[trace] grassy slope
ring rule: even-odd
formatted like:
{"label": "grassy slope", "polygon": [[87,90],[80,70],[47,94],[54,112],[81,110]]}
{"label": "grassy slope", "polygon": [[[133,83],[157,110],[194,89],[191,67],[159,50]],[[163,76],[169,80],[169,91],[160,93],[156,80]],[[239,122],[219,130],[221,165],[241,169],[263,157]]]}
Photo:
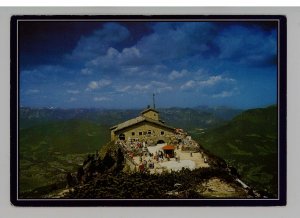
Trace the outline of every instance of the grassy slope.
{"label": "grassy slope", "polygon": [[43,124],[25,129],[21,129],[19,145],[20,153],[20,191],[26,191],[64,179],[66,171],[74,171],[83,160],[88,153],[93,153],[110,140],[110,136],[108,127],[96,124],[88,121],[76,120],[70,120],[68,121],[46,122]]}
{"label": "grassy slope", "polygon": [[204,147],[219,156],[223,158],[237,168],[245,181],[259,189],[267,189],[275,194],[277,191],[277,136],[277,106],[269,106],[271,107],[260,109],[254,109],[246,111],[234,118],[233,120],[222,126],[211,130],[203,134],[194,135]]}

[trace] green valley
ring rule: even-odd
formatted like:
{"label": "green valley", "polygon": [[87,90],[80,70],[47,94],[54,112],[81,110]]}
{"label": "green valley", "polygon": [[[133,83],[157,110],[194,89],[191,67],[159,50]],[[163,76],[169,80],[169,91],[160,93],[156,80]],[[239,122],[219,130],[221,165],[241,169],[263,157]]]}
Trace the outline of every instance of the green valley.
{"label": "green valley", "polygon": [[65,181],[66,173],[76,171],[78,167],[83,161],[89,153],[93,153],[110,140],[109,128],[89,121],[77,120],[66,120],[62,121],[50,121],[31,127],[20,130],[19,145],[20,176],[19,180],[20,184],[20,193],[25,192],[43,186],[49,185],[61,181]]}

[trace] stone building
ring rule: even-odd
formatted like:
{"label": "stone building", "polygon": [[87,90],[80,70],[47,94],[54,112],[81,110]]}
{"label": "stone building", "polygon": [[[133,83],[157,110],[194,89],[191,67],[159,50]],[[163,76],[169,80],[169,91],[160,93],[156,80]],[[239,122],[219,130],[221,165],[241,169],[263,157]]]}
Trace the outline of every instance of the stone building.
{"label": "stone building", "polygon": [[164,123],[159,117],[159,112],[152,108],[148,108],[141,112],[140,116],[129,120],[114,126],[110,128],[111,132],[111,141],[120,140],[126,140],[139,141],[146,142],[148,145],[160,143],[169,143],[174,140],[175,134],[175,128],[169,126]]}

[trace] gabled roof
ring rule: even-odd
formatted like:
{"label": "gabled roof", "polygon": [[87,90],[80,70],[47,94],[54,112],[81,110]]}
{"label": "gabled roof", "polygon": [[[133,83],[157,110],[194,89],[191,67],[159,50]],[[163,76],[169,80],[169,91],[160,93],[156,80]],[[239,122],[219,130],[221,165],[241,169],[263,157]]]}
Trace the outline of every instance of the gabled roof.
{"label": "gabled roof", "polygon": [[117,131],[121,129],[126,128],[126,127],[134,125],[141,122],[145,120],[146,118],[142,116],[137,117],[126,121],[110,128],[112,130]]}
{"label": "gabled roof", "polygon": [[160,113],[158,111],[152,108],[148,108],[144,110],[140,113],[143,114],[149,111],[155,111],[153,112]]}
{"label": "gabled roof", "polygon": [[142,116],[138,116],[138,117],[131,119],[119,124],[114,126],[110,128],[111,130],[115,131],[115,132],[123,129],[134,125],[140,123],[144,121],[156,124],[163,127],[173,130],[175,130],[175,128],[168,126],[163,123],[159,121],[155,120]]}

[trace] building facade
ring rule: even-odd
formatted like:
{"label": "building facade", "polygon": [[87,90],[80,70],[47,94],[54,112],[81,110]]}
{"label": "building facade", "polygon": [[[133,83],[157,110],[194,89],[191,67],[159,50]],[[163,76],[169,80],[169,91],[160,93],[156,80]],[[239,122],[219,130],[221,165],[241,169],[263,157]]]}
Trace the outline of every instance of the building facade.
{"label": "building facade", "polygon": [[137,117],[124,122],[110,128],[111,132],[111,141],[120,140],[125,140],[140,141],[145,142],[150,145],[150,144],[165,143],[169,143],[175,139],[175,128],[168,126],[162,121],[160,120],[159,113],[156,109],[149,108],[141,112],[140,116]]}

